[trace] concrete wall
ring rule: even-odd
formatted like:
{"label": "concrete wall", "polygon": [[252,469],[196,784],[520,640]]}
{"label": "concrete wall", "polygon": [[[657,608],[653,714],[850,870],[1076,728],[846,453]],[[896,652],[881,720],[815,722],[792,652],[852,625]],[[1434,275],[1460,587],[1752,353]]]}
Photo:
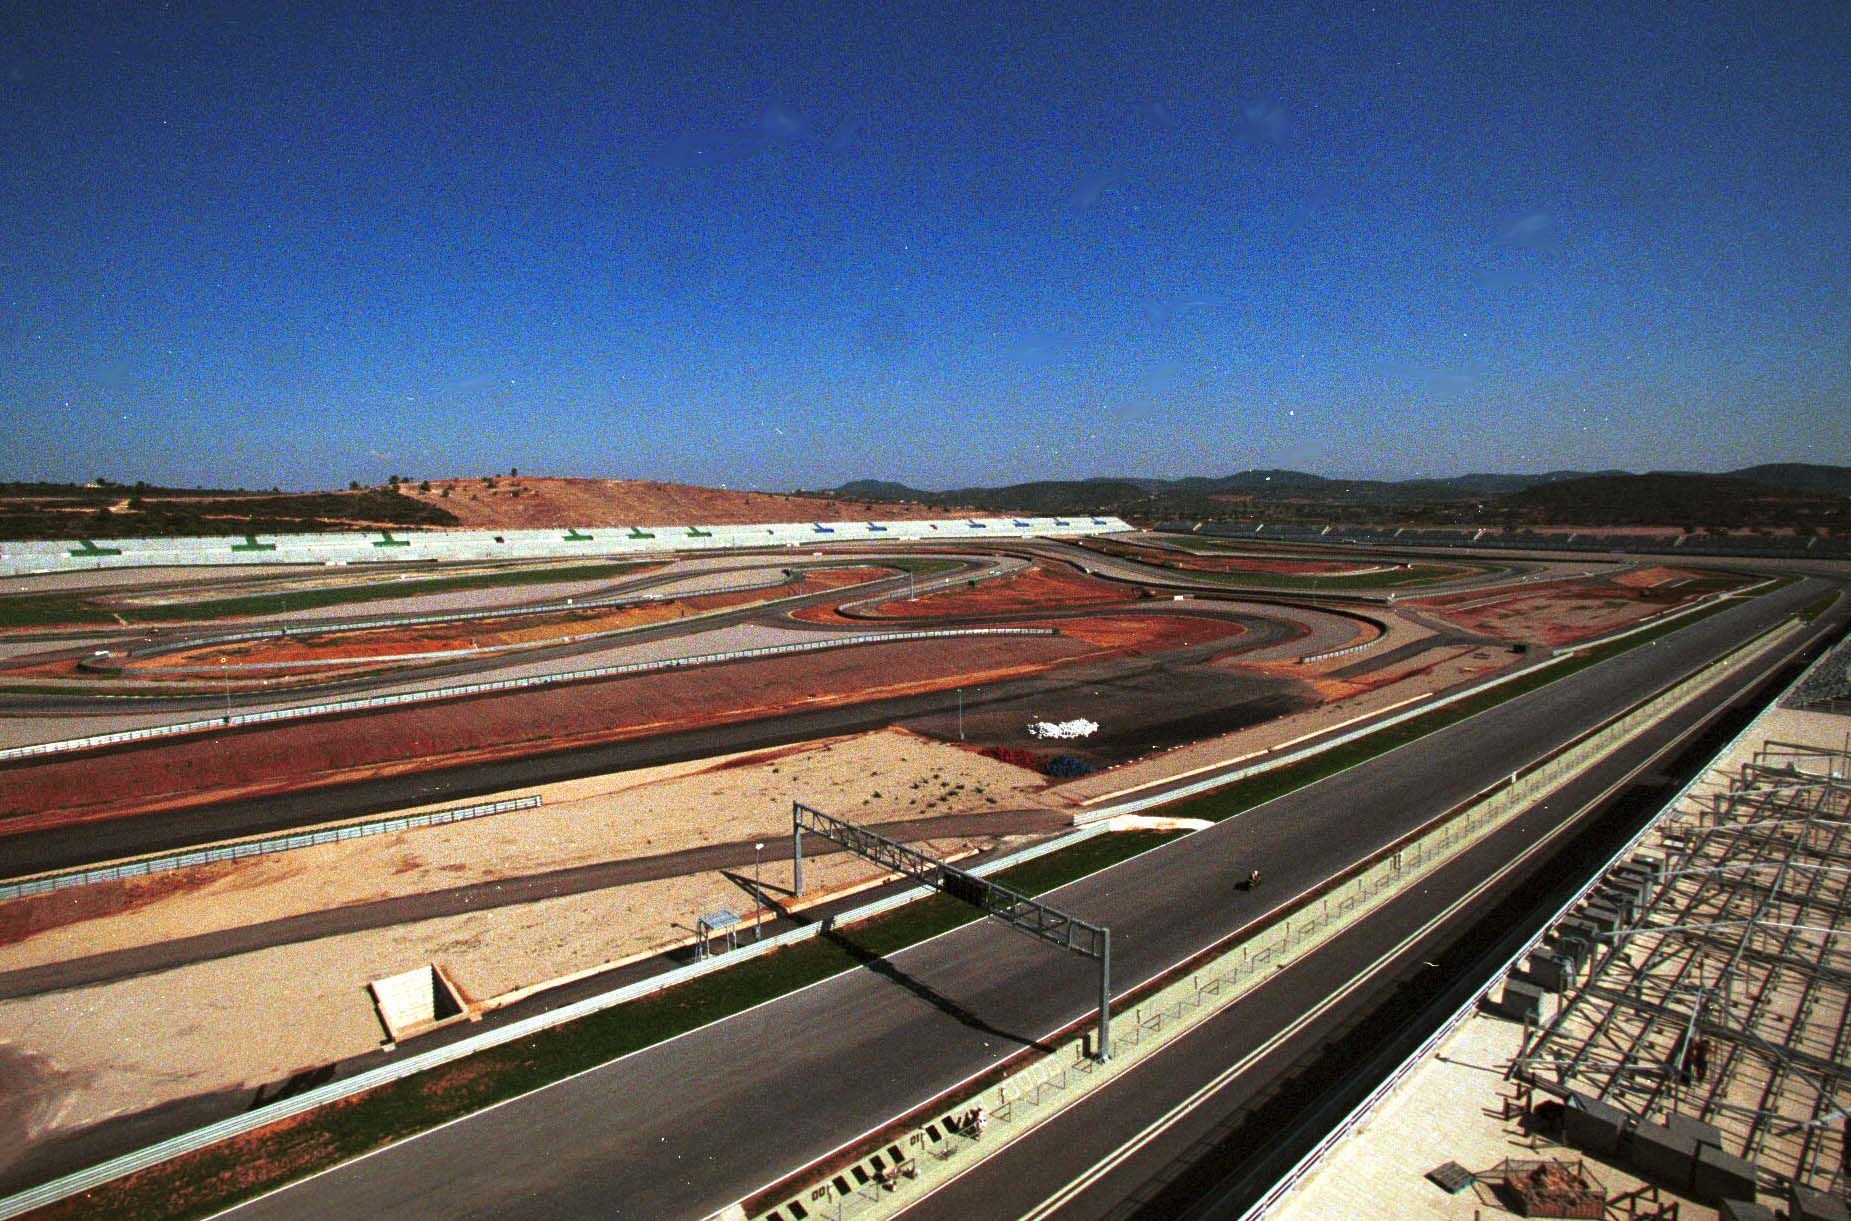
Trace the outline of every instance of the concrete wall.
{"label": "concrete wall", "polygon": [[858,521],[696,526],[644,526],[492,531],[391,531],[185,538],[0,541],[0,576],[126,567],[267,564],[346,564],[375,562],[466,561],[523,559],[640,558],[676,553],[770,547],[798,548],[838,542],[898,542],[1071,537],[1126,531],[1131,527],[1116,517],[985,517],[906,521]]}

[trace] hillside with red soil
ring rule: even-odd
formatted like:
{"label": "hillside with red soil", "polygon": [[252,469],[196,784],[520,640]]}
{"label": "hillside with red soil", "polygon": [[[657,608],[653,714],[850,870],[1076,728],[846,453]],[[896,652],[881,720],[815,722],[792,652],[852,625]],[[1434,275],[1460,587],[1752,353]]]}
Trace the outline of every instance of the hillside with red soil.
{"label": "hillside with red soil", "polygon": [[956,510],[933,506],[820,498],[691,486],[656,481],[497,476],[430,481],[428,493],[418,484],[400,484],[401,492],[415,500],[443,508],[458,518],[459,528],[479,530],[647,525],[692,525],[943,518]]}

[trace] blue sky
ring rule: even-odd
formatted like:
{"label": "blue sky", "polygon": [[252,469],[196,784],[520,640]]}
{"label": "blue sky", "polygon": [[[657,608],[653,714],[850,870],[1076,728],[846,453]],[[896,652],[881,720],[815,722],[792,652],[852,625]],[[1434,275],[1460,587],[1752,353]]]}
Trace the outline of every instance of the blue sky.
{"label": "blue sky", "polygon": [[0,9],[0,476],[306,487],[506,469],[786,489],[874,476],[934,487],[1106,474],[1216,474],[1265,465],[1368,478],[1577,467],[1726,469],[1761,461],[1851,462],[1851,9],[1841,3],[1522,6],[1306,5],[1266,13],[1104,6],[507,6],[78,4]]}

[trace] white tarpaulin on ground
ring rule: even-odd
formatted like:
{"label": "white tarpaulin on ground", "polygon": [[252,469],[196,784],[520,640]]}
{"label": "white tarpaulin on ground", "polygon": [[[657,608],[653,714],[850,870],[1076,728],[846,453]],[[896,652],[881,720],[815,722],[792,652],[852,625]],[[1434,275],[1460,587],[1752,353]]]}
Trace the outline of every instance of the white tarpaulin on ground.
{"label": "white tarpaulin on ground", "polygon": [[1030,724],[1027,729],[1030,735],[1039,739],[1073,739],[1089,737],[1100,728],[1099,723],[1082,718],[1061,722],[1038,721]]}

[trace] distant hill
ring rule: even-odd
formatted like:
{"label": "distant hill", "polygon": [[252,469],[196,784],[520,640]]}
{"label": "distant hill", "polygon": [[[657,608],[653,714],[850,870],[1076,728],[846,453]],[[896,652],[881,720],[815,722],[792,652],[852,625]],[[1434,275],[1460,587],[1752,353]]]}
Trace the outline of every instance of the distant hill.
{"label": "distant hill", "polygon": [[897,482],[869,479],[852,481],[832,490],[833,495],[846,499],[900,502],[909,501],[920,502],[932,500],[937,494],[919,490]]}
{"label": "distant hill", "polygon": [[0,484],[0,539],[165,537],[322,532],[406,527],[437,528],[456,525],[456,517],[436,503],[425,503],[384,488],[314,493],[260,493],[115,486],[97,488],[36,484]]}
{"label": "distant hill", "polygon": [[1763,482],[1731,475],[1653,473],[1644,475],[1601,475],[1537,485],[1502,498],[1500,506],[1537,522],[1624,525],[1722,526],[1727,528],[1796,526],[1843,510],[1842,500],[1813,493],[1786,490]]}
{"label": "distant hill", "polygon": [[1397,481],[1332,478],[1290,469],[1252,469],[1221,476],[1192,476],[1169,480],[1128,477],[1033,482],[932,492],[878,480],[859,480],[827,494],[840,497],[879,493],[938,506],[965,505],[996,511],[1038,513],[1110,512],[1142,518],[1257,518],[1276,521],[1335,521],[1376,517],[1412,522],[1491,525],[1540,524],[1693,526],[1845,529],[1844,497],[1851,496],[1851,467],[1772,463],[1726,474],[1559,470],[1535,473],[1486,473]]}
{"label": "distant hill", "polygon": [[897,503],[877,497],[820,497],[708,488],[649,481],[552,478],[497,475],[423,481],[400,480],[393,486],[294,494],[207,491],[113,485],[0,484],[0,538],[156,537],[294,533],[392,528],[442,529],[446,528],[495,529],[652,525],[681,525],[927,517],[943,515],[937,506]]}
{"label": "distant hill", "polygon": [[1851,467],[1796,463],[1792,464],[1766,464],[1744,468],[1730,473],[1734,476],[1790,490],[1851,497]]}
{"label": "distant hill", "polygon": [[1120,480],[1096,479],[1079,481],[1038,481],[991,489],[965,488],[942,494],[941,503],[965,505],[984,510],[1040,515],[1101,511],[1098,507],[1137,503],[1147,498],[1148,493],[1136,484]]}

